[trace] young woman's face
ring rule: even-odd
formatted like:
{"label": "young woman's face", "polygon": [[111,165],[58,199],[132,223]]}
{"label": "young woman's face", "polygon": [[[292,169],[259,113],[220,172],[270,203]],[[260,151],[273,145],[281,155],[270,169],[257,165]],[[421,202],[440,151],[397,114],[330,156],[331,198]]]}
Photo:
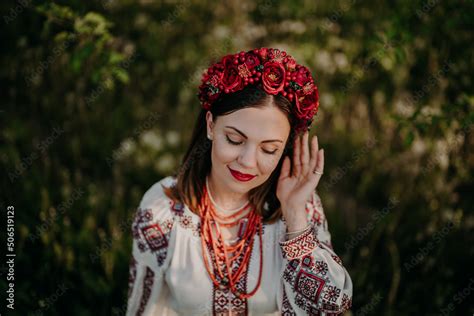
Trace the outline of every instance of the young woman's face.
{"label": "young woman's face", "polygon": [[[290,131],[290,125],[286,116],[281,110],[272,106],[267,106],[260,108],[245,108],[224,116],[220,116],[212,123],[212,114],[208,111],[206,116],[207,124],[207,131],[213,141],[211,154],[212,164],[212,173],[220,185],[224,185],[228,189],[234,192],[244,193],[264,183],[275,169],[283,153]],[[247,181],[238,180],[230,170],[232,170],[254,177]]]}

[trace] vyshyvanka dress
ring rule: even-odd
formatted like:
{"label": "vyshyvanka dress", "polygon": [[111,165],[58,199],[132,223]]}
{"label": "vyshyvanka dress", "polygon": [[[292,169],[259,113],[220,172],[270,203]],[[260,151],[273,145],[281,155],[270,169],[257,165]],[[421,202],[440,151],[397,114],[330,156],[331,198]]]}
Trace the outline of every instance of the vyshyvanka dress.
{"label": "vyshyvanka dress", "polygon": [[[273,224],[263,224],[263,264],[261,284],[255,295],[247,299],[240,299],[229,290],[215,287],[207,272],[202,253],[200,233],[200,218],[183,203],[174,202],[164,194],[162,186],[168,187],[176,183],[176,177],[168,176],[155,183],[144,195],[137,210],[132,226],[133,242],[132,256],[130,260],[127,315],[329,315],[338,315],[350,308],[352,299],[352,281],[342,262],[333,250],[327,222],[319,195],[315,192],[306,204],[307,219],[313,224],[313,229],[287,241],[285,237],[286,228],[284,220],[280,219]],[[258,280],[260,264],[260,242],[257,234],[254,239],[249,268],[239,281],[236,287],[242,292],[249,292],[254,289]],[[235,262],[233,268],[235,272],[240,262]]]}

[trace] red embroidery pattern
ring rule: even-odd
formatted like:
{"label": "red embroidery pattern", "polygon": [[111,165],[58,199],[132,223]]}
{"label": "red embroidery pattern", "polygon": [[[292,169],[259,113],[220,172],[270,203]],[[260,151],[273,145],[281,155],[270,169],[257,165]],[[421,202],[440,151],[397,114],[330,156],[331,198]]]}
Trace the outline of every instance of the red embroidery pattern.
{"label": "red embroidery pattern", "polygon": [[341,293],[341,289],[339,289],[334,286],[328,286],[325,288],[324,299],[327,300],[329,302],[336,302]]}
{"label": "red embroidery pattern", "polygon": [[310,301],[318,302],[322,289],[325,284],[324,279],[320,278],[313,274],[307,272],[303,270],[300,270],[296,278],[295,285],[295,292],[300,294]]}
{"label": "red embroidery pattern", "polygon": [[[248,315],[248,299],[241,299],[235,295],[227,288],[216,288],[212,282],[213,286],[213,302],[212,306],[214,316],[225,316],[229,315],[244,316]],[[240,292],[247,292],[247,288],[248,268],[243,274],[241,278],[237,284],[237,287]],[[232,269],[234,274],[239,267],[242,261],[243,257],[241,255],[236,262],[235,260]],[[221,283],[222,280],[217,272],[218,271],[214,271],[216,277]],[[210,251],[210,255],[214,261],[214,253]],[[250,264],[252,258],[253,252],[252,250],[251,257],[249,263]],[[208,249],[211,249],[211,245],[207,244]]]}
{"label": "red embroidery pattern", "polygon": [[281,315],[284,316],[296,316],[296,314],[293,309],[290,303],[286,294],[285,288],[283,286],[283,294],[282,307],[282,311]]}
{"label": "red embroidery pattern", "polygon": [[328,266],[326,262],[322,261],[316,261],[315,265],[314,270],[317,274],[326,275],[326,274],[328,271]]}
{"label": "red embroidery pattern", "polygon": [[334,260],[336,262],[340,265],[343,266],[342,260],[336,255],[331,255],[331,256]]}
{"label": "red embroidery pattern", "polygon": [[191,229],[192,232],[194,236],[199,237],[200,235],[200,222],[196,223],[194,223],[192,217],[184,214],[185,210],[184,211],[185,206],[183,203],[170,200],[171,209],[178,219],[178,224],[179,222],[180,226],[186,229]]}
{"label": "red embroidery pattern", "polygon": [[[137,242],[139,250],[142,252],[150,251],[156,255],[158,266],[163,265],[167,254],[169,243],[170,234],[174,224],[174,218],[168,218],[161,221],[157,218],[153,218],[153,213],[151,209],[144,209],[138,208],[136,216],[132,225],[132,231],[133,237]],[[175,215],[180,226],[186,229],[191,229],[194,236],[200,236],[200,223],[194,223],[192,217],[184,214],[184,204],[170,200],[170,205],[173,216]]]}
{"label": "red embroidery pattern", "polygon": [[138,208],[134,222],[132,225],[132,230],[133,238],[137,241],[138,247],[141,252],[149,251],[152,253],[156,254],[157,261],[159,267],[163,264],[167,254],[169,237],[171,230],[167,225],[160,224],[159,219],[153,219],[153,214],[151,209],[144,209]]}
{"label": "red embroidery pattern", "polygon": [[326,262],[315,260],[311,253],[301,258],[289,261],[283,274],[283,280],[291,285],[294,295],[294,304],[311,315],[321,315],[322,311],[327,312],[334,312],[336,315],[350,308],[352,302],[346,294],[343,295],[341,306],[336,303],[342,291],[341,289],[332,284],[327,274],[328,267]]}
{"label": "red embroidery pattern", "polygon": [[154,277],[155,273],[148,267],[146,267],[146,271],[145,276],[143,282],[143,290],[140,303],[140,307],[136,315],[138,316],[142,315],[144,311],[148,301],[151,295],[153,283],[154,283]]}
{"label": "red embroidery pattern", "polygon": [[350,300],[348,295],[344,293],[342,299],[341,305],[342,305],[343,310],[347,310],[351,308],[352,306],[352,300],[351,298]]}
{"label": "red embroidery pattern", "polygon": [[289,260],[293,260],[301,257],[306,255],[314,250],[319,245],[319,241],[317,239],[316,234],[312,225],[307,231],[296,237],[287,241],[279,242],[282,250],[283,256]]}
{"label": "red embroidery pattern", "polygon": [[137,262],[133,256],[134,255],[132,255],[129,266],[129,274],[128,299],[130,298],[133,290],[133,286],[136,278],[137,268]]}
{"label": "red embroidery pattern", "polygon": [[306,207],[306,211],[311,215],[310,221],[316,225],[320,227],[323,221],[322,214],[322,212],[318,210],[323,208],[320,200],[316,198],[316,193],[314,193],[312,197],[312,200],[308,203]]}

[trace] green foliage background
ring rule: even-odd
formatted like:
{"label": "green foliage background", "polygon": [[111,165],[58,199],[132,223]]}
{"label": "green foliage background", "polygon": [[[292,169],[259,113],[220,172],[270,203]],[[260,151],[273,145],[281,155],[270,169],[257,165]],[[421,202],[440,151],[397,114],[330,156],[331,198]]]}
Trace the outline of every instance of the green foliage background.
{"label": "green foliage background", "polygon": [[[130,221],[144,191],[178,167],[200,107],[196,95],[201,72],[222,55],[263,46],[282,48],[313,71],[320,89],[321,107],[313,127],[326,154],[326,168],[319,189],[325,207],[336,252],[340,254],[354,281],[354,303],[351,315],[473,315],[474,287],[473,147],[474,97],[473,91],[474,1],[248,1],[177,1],[127,0],[37,2],[39,1],[2,2],[0,144],[2,212],[9,204],[15,207],[16,250],[15,309],[6,315],[124,315],[128,285],[128,266],[131,249]],[[5,305],[7,266],[1,262],[2,309]],[[2,232],[2,246],[7,236]]]}

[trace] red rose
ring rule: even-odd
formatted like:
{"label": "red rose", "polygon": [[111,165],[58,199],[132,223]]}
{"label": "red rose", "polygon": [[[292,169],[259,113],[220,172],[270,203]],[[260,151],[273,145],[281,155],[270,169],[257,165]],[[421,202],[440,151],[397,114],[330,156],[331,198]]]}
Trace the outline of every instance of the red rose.
{"label": "red rose", "polygon": [[294,81],[301,87],[302,87],[308,82],[311,80],[311,76],[310,71],[305,67],[303,66],[297,70],[295,74],[291,74],[296,78],[292,81]]}
{"label": "red rose", "polygon": [[259,57],[252,53],[248,53],[247,55],[246,53],[246,59],[245,64],[246,64],[248,69],[251,71],[257,66],[261,64],[260,63]]}
{"label": "red rose", "polygon": [[305,95],[299,90],[297,94],[296,100],[295,113],[298,118],[303,119],[308,119],[312,118],[317,111],[319,106],[319,95],[316,87],[311,94]]}
{"label": "red rose", "polygon": [[233,55],[229,55],[223,58],[222,63],[224,66],[224,71],[222,76],[221,81],[225,89],[229,89],[230,92],[234,92],[239,90],[243,88],[243,81],[239,74],[238,65],[234,64],[234,59]]}
{"label": "red rose", "polygon": [[267,93],[275,95],[282,91],[283,91],[285,79],[285,70],[284,66],[280,63],[276,62],[267,62],[264,64],[264,68],[262,76],[262,81],[264,89]]}

